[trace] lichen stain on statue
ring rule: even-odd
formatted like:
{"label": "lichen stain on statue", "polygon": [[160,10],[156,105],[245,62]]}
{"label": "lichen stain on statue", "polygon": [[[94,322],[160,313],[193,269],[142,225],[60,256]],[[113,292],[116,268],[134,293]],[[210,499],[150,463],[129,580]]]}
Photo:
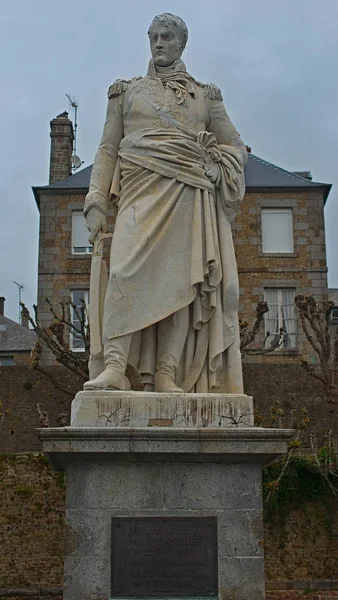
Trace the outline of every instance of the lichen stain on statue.
{"label": "lichen stain on statue", "polygon": [[[238,322],[238,278],[230,224],[239,209],[245,190],[243,170],[247,159],[246,148],[225,110],[220,90],[213,84],[201,84],[189,74],[181,58],[188,36],[187,26],[179,17],[164,13],[154,18],[148,32],[152,57],[145,77],[117,81],[109,88],[107,116],[100,145],[96,154],[84,211],[91,241],[96,244],[92,261],[90,323],[95,340],[91,348],[90,373],[91,380],[84,385],[85,390],[130,390],[130,383],[125,374],[128,362],[138,371],[145,391],[172,393],[220,393],[243,394]],[[112,202],[117,206],[117,216],[112,240],[109,277],[105,277],[99,245],[107,228],[107,211]]]}

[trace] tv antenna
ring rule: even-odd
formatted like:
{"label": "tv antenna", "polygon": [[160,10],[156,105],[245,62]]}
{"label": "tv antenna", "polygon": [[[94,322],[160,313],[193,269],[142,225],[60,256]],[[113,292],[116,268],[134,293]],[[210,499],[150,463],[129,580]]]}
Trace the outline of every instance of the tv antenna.
{"label": "tv antenna", "polygon": [[78,104],[75,100],[75,98],[71,96],[72,95],[65,93],[67,94],[65,94],[70,103],[70,105],[74,110],[74,141],[72,157],[72,170],[74,171],[78,169],[83,163],[77,154],[77,118]]}
{"label": "tv antenna", "polygon": [[20,284],[13,280],[13,283],[17,286],[18,290],[19,298],[19,324],[21,324],[21,295],[22,291],[24,288],[23,284]]}

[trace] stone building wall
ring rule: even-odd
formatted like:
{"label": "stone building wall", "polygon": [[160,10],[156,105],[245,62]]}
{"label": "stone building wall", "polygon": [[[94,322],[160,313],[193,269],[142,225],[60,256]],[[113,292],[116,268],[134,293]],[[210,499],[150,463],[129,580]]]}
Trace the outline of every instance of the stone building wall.
{"label": "stone building wall", "polygon": [[[91,255],[72,255],[72,211],[77,210],[82,210],[85,196],[83,192],[75,193],[68,195],[57,195],[45,194],[40,197],[40,234],[38,272],[38,296],[39,318],[42,325],[47,327],[53,319],[46,298],[54,302],[69,300],[71,291],[75,289],[89,290]],[[55,360],[51,352],[44,352],[43,365],[55,365]],[[114,217],[113,219],[114,210],[109,210],[109,229],[113,230]]]}
{"label": "stone building wall", "polygon": [[[251,322],[258,302],[264,299],[264,288],[295,288],[295,294],[314,295],[319,301],[327,297],[327,266],[326,262],[323,201],[322,195],[315,191],[305,192],[288,192],[278,193],[274,192],[246,193],[241,209],[233,224],[234,241],[240,282],[240,300],[239,311],[242,318]],[[262,249],[261,209],[272,207],[292,208],[293,214],[294,254],[263,254]],[[301,356],[304,352],[311,360],[313,354],[306,340],[299,322],[297,332],[297,350],[280,352],[260,358],[260,362],[288,362],[291,354]],[[257,340],[263,340],[263,328]]]}
{"label": "stone building wall", "polygon": [[[327,297],[327,267],[326,263],[323,203],[322,195],[316,191],[310,190],[306,192],[247,192],[240,211],[233,224],[234,242],[239,274],[240,294],[240,316],[249,322],[253,320],[257,303],[264,298],[264,287],[277,288],[293,287],[296,294],[313,294],[319,300]],[[72,255],[72,210],[82,210],[85,194],[85,190],[66,194],[42,193],[40,200],[40,242],[39,267],[38,303],[41,322],[47,326],[52,320],[45,298],[56,300],[69,298],[71,289],[89,289],[91,255]],[[262,253],[261,207],[292,207],[293,213],[294,243],[294,254],[266,255]],[[293,351],[283,351],[261,358],[261,363],[274,362],[289,362],[289,357],[296,354],[299,358],[304,352],[311,361],[315,359],[298,322],[297,333],[297,349]],[[43,363],[53,365],[55,361],[50,353],[46,353]],[[109,210],[109,229],[113,231],[114,219],[114,211]],[[263,328],[257,342],[264,337]]]}
{"label": "stone building wall", "polygon": [[17,366],[30,365],[30,356],[31,352],[30,350],[28,351],[15,351],[1,352],[0,350],[0,358],[5,356],[8,357],[8,356],[13,357],[14,360],[14,364]]}

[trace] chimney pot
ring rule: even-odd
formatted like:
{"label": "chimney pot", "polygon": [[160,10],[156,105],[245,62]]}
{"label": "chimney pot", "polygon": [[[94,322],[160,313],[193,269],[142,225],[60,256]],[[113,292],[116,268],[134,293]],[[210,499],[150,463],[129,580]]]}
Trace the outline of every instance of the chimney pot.
{"label": "chimney pot", "polygon": [[311,181],[312,179],[312,175],[311,171],[293,171],[294,174],[309,180]]}
{"label": "chimney pot", "polygon": [[4,311],[5,297],[0,297],[0,316],[4,316]]}

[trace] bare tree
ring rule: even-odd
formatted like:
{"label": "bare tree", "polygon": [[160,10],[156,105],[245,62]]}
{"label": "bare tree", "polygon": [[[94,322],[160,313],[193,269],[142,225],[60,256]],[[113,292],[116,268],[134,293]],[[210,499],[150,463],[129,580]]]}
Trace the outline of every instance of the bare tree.
{"label": "bare tree", "polygon": [[256,317],[252,325],[249,326],[248,322],[241,319],[239,319],[240,333],[240,348],[242,355],[249,355],[253,356],[258,355],[263,355],[271,352],[280,347],[283,341],[283,329],[281,328],[278,334],[274,336],[274,340],[267,346],[267,341],[270,337],[270,332],[266,332],[263,340],[259,344],[258,346],[254,347],[255,342],[260,329],[264,321],[264,315],[270,310],[266,301],[260,301],[256,307]]}
{"label": "bare tree", "polygon": [[302,328],[308,341],[318,357],[319,361],[318,365],[309,364],[308,360],[303,359],[301,363],[302,368],[306,370],[310,376],[320,381],[324,386],[330,398],[338,389],[335,383],[335,372],[337,368],[338,352],[338,331],[333,341],[330,332],[330,321],[331,313],[334,303],[330,301],[317,302],[312,295],[296,295],[295,302],[299,312]]}
{"label": "bare tree", "polygon": [[[25,305],[21,302],[22,313],[29,321],[34,331],[37,333],[38,339],[31,353],[31,364],[33,369],[48,377],[55,387],[69,396],[74,397],[74,392],[64,387],[58,378],[54,376],[52,372],[41,366],[40,361],[44,345],[52,352],[58,362],[78,376],[82,381],[87,381],[89,376],[88,369],[88,365],[90,350],[90,333],[87,315],[87,308],[84,299],[80,300],[80,308],[70,301],[59,302],[56,307],[47,297],[46,300],[53,318],[52,323],[47,327],[43,327],[39,322],[37,305],[34,305],[34,319]],[[79,353],[72,351],[68,342],[65,338],[66,331],[80,341],[83,351]],[[76,318],[77,325],[74,325],[71,312]]]}

